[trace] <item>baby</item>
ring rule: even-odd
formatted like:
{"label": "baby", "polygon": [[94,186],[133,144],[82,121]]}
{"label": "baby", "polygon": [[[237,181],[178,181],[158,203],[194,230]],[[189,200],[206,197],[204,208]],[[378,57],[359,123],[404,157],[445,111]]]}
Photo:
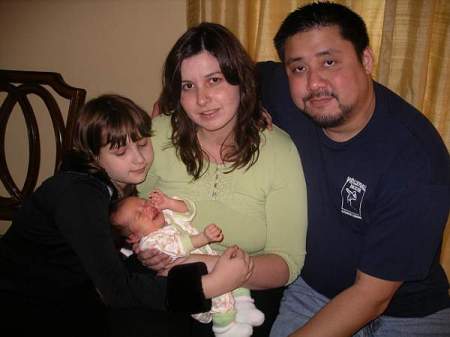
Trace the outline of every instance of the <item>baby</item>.
{"label": "baby", "polygon": [[[129,197],[121,201],[111,216],[111,221],[121,234],[125,236],[130,243],[138,243],[141,250],[155,248],[175,259],[192,254],[198,254],[219,255],[207,244],[223,241],[223,233],[219,226],[210,223],[201,233],[192,226],[191,222],[196,212],[195,206],[192,202],[174,197],[170,198],[157,189],[151,193],[149,200],[136,197]],[[264,314],[254,306],[253,300],[250,296],[250,290],[243,288],[238,288],[231,293],[227,293],[212,299],[212,307],[210,312],[191,315],[201,323],[209,323],[212,319],[214,335],[218,337],[250,337],[253,331],[252,326],[260,326],[264,320]]]}

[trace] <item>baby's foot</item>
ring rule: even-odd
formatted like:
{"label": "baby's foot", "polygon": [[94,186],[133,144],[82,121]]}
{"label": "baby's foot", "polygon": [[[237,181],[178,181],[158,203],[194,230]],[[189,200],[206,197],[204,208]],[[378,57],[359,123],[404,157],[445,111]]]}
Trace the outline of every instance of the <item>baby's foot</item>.
{"label": "baby's foot", "polygon": [[252,298],[248,296],[236,296],[235,299],[235,308],[237,312],[236,315],[236,322],[249,324],[253,326],[260,326],[264,321],[264,313],[257,309]]}
{"label": "baby's foot", "polygon": [[225,326],[213,326],[212,328],[214,333],[216,337],[249,337],[253,334],[253,330],[252,326],[248,324],[235,322],[231,322],[231,323]]}

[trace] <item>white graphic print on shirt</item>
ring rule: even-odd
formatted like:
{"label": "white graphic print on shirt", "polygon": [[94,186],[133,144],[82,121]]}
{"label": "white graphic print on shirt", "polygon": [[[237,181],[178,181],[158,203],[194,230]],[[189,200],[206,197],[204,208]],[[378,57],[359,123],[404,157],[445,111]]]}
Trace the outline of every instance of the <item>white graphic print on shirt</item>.
{"label": "white graphic print on shirt", "polygon": [[341,190],[341,212],[347,215],[349,215],[358,219],[362,219],[361,208],[362,210],[362,205],[367,186],[354,178],[348,176],[347,179],[343,186]]}

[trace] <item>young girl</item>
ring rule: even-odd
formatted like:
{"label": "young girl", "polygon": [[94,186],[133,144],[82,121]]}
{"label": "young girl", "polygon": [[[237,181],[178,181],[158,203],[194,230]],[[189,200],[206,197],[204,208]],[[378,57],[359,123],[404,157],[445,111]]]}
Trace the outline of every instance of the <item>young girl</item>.
{"label": "young girl", "polygon": [[115,246],[109,220],[109,209],[113,202],[122,197],[135,194],[135,185],[143,181],[153,160],[153,153],[151,141],[151,121],[146,112],[126,98],[115,95],[104,95],[88,102],[78,118],[73,137],[73,149],[67,154],[58,173],[44,182],[22,206],[5,236],[0,240],[0,304],[9,310],[2,317],[2,329],[10,330],[13,322],[22,321],[8,336],[41,332],[47,335],[82,336],[103,336],[108,334],[105,311],[106,306],[117,308],[135,308],[184,310],[192,313],[210,310],[210,298],[239,287],[251,274],[251,264],[247,255],[237,248],[227,251],[222,260],[209,275],[203,264],[190,264],[173,268],[166,279],[147,273],[129,273]]}

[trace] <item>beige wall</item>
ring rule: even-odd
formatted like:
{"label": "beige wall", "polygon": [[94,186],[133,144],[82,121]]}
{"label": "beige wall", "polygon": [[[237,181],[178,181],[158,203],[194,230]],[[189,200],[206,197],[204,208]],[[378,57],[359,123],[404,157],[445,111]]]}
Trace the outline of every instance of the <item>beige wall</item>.
{"label": "beige wall", "polygon": [[107,91],[121,93],[129,96],[149,110],[160,89],[160,71],[166,54],[177,38],[186,28],[186,0],[31,0],[0,0],[0,67],[10,69],[42,70],[60,72],[69,84],[87,89],[88,98]]}
{"label": "beige wall", "polygon": [[[86,89],[88,98],[107,92],[119,93],[130,97],[149,111],[160,90],[161,67],[171,46],[186,28],[186,0],[0,0],[0,69],[7,69],[53,71],[61,73],[68,84]],[[9,146],[16,152],[26,152],[26,145],[21,137],[17,137],[18,132],[14,130],[7,133],[7,140],[12,140]],[[26,165],[20,158],[17,169],[13,168],[13,172],[25,172]],[[44,170],[40,174],[40,181],[51,173]],[[4,232],[7,223],[0,223],[0,233]],[[19,146],[24,146],[24,151],[17,151]],[[14,135],[15,139],[10,139],[8,135]],[[53,166],[43,162],[43,166]],[[18,128],[24,132],[23,125]]]}

